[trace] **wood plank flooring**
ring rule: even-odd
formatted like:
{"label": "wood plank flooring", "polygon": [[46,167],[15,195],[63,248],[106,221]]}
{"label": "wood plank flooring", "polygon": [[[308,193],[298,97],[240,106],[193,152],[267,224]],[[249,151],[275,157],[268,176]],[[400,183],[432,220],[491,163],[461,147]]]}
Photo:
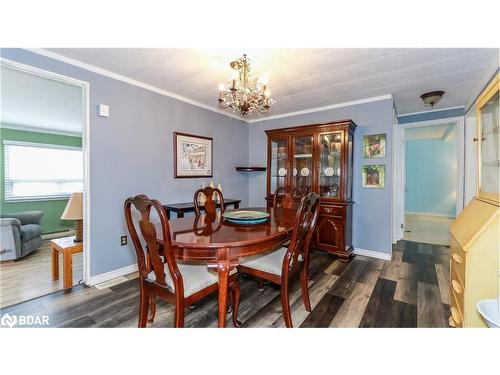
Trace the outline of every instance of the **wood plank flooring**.
{"label": "wood plank flooring", "polygon": [[[13,262],[0,263],[0,308],[22,302],[37,297],[58,291],[63,289],[63,272],[62,255],[59,256],[60,268],[60,279],[53,282],[51,272],[51,257],[50,240],[44,240],[39,248],[30,254]],[[78,253],[73,255],[73,285],[77,285],[79,281],[83,279],[83,253]]]}
{"label": "wood plank flooring", "polygon": [[[390,262],[356,255],[347,265],[335,260],[324,252],[315,251],[311,254],[310,279],[309,285],[312,313],[307,312],[303,305],[298,279],[291,283],[290,302],[294,327],[447,327],[447,317],[449,313],[448,268],[448,247],[405,241],[401,241],[393,247],[393,258]],[[1,313],[20,314],[48,314],[51,327],[136,327],[138,311],[138,288],[136,275],[129,275],[124,283],[99,290],[79,285],[68,291],[61,291],[23,303],[2,309]],[[260,292],[255,279],[240,274],[241,296],[239,318],[243,323],[243,327],[285,327],[281,309],[279,287],[267,283]],[[213,294],[200,301],[193,307],[186,310],[185,327],[217,327],[217,295]],[[174,317],[172,305],[159,300],[157,315],[150,327],[172,327]],[[231,327],[229,315],[227,326]]]}

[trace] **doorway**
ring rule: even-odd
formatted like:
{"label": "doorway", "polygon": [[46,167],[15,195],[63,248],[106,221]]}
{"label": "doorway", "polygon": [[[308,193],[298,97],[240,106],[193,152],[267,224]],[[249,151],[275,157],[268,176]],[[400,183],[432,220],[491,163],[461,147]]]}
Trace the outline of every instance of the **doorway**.
{"label": "doorway", "polygon": [[[88,118],[88,83],[1,58],[0,73],[1,82],[0,155],[1,181],[0,214],[2,222],[0,307],[2,308],[44,295],[85,282],[89,279],[89,249],[87,224],[88,210],[88,149],[87,144]],[[52,242],[66,238],[72,242],[75,234],[74,217],[83,215],[83,231],[82,252],[73,254],[71,272],[71,284],[63,285],[66,269],[62,257],[52,258]],[[78,196],[80,192],[84,192],[79,215],[74,210],[76,203],[72,204],[72,217],[66,213],[72,196]],[[57,259],[59,275],[55,278],[54,265]]]}
{"label": "doorway", "polygon": [[463,208],[463,192],[464,188],[463,173],[463,118],[452,118],[400,125],[397,133],[399,148],[396,160],[396,192],[400,194],[399,204],[396,212],[402,225],[397,240],[402,239],[410,241],[439,245],[449,246],[449,231],[450,225]]}

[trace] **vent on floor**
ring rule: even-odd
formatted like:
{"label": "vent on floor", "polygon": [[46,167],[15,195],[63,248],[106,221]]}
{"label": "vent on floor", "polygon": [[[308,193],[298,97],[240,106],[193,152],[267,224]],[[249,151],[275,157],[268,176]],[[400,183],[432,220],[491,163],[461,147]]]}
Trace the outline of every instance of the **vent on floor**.
{"label": "vent on floor", "polygon": [[95,286],[96,288],[100,290],[102,289],[109,288],[113,286],[117,285],[128,280],[126,277],[122,276],[110,280],[96,285]]}

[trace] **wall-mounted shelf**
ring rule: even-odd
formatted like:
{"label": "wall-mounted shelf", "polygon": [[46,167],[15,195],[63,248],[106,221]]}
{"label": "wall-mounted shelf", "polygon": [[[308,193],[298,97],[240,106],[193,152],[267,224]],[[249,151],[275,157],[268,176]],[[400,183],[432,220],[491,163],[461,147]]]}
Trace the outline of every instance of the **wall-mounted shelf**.
{"label": "wall-mounted shelf", "polygon": [[236,167],[236,171],[245,172],[255,172],[266,171],[267,169],[267,167],[262,167],[248,166],[244,166],[246,167],[240,166],[242,167]]}

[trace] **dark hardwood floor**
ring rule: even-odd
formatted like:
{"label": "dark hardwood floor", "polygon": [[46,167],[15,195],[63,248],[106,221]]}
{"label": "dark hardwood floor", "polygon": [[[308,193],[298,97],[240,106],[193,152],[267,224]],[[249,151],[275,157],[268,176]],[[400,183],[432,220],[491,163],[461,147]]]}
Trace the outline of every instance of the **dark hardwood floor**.
{"label": "dark hardwood floor", "polygon": [[[304,309],[298,280],[291,285],[290,299],[294,327],[448,327],[447,320],[449,313],[449,278],[448,247],[403,241],[394,245],[392,261],[386,261],[357,255],[350,263],[342,263],[322,252],[316,251],[311,254],[310,280],[310,299],[313,310],[310,314]],[[76,286],[70,291],[62,291],[2,309],[0,314],[48,314],[51,327],[136,327],[138,314],[138,292],[137,279],[132,278],[117,285],[99,290],[94,287]],[[278,287],[271,284],[265,284],[264,290],[260,292],[254,279],[240,275],[241,299],[239,318],[243,323],[243,327],[284,327]],[[185,327],[217,327],[217,298],[214,294],[203,299],[195,306],[186,310]],[[160,300],[156,317],[152,327],[173,327],[173,306]],[[228,326],[232,325],[228,316]]]}

